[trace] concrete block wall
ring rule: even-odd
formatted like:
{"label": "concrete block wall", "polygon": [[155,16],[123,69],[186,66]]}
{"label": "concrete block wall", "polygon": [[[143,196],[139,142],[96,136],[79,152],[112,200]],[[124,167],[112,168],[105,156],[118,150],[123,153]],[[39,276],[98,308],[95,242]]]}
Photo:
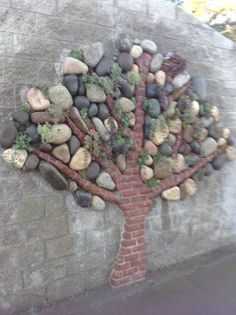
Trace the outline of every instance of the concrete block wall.
{"label": "concrete block wall", "polygon": [[[45,84],[58,81],[56,68],[60,61],[63,50],[85,45],[94,41],[102,41],[109,54],[114,47],[114,40],[122,31],[140,39],[147,38],[157,41],[160,51],[176,50],[188,60],[190,73],[203,75],[207,79],[209,91],[209,99],[220,107],[225,125],[230,126],[236,136],[236,48],[234,43],[185,13],[171,3],[157,0],[41,0],[0,0],[0,119],[3,120],[23,102],[26,88],[34,84]],[[35,173],[23,174],[8,167],[0,160],[0,314],[29,307],[33,304],[60,299],[105,284],[109,275],[119,246],[120,236],[123,226],[123,218],[118,208],[110,203],[104,214],[78,208],[69,194],[55,192]],[[235,178],[236,163],[231,162],[219,173],[215,174],[200,185],[198,197],[181,202],[168,204],[157,199],[155,205],[146,218],[145,238],[148,270],[154,270],[235,242],[236,237]]]}

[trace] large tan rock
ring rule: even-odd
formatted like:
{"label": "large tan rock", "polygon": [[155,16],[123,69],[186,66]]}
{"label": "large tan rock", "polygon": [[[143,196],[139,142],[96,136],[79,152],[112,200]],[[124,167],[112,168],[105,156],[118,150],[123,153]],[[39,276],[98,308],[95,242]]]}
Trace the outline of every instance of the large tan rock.
{"label": "large tan rock", "polygon": [[164,71],[160,70],[156,72],[155,75],[155,79],[158,84],[162,86],[164,86],[166,79],[166,75]]}
{"label": "large tan rock", "polygon": [[78,171],[86,169],[90,164],[92,160],[90,152],[85,148],[82,147],[77,150],[77,151],[73,156],[71,160],[69,165],[71,169]]}
{"label": "large tan rock", "polygon": [[135,105],[134,102],[133,102],[129,99],[125,97],[121,97],[119,101],[122,112],[127,113],[133,111],[135,109]]}
{"label": "large tan rock", "polygon": [[93,84],[87,84],[86,87],[86,95],[90,102],[100,103],[105,102],[106,98],[106,95],[104,91],[100,86]]}
{"label": "large tan rock", "polygon": [[48,99],[46,99],[42,92],[38,89],[36,88],[32,88],[28,90],[27,95],[27,100],[33,110],[38,111],[46,110],[46,109],[50,107],[50,103]]}
{"label": "large tan rock", "polygon": [[25,163],[28,156],[28,154],[26,150],[20,149],[22,150],[11,148],[6,150],[2,153],[2,157],[5,162],[13,166],[18,169],[22,169]]}
{"label": "large tan rock", "polygon": [[104,210],[106,205],[105,204],[104,200],[98,196],[94,195],[92,199],[92,208],[97,211],[102,211]]}
{"label": "large tan rock", "polygon": [[117,156],[116,162],[118,167],[119,167],[120,171],[125,171],[126,167],[126,158],[124,154],[121,154]]}
{"label": "large tan rock", "polygon": [[166,200],[173,201],[181,200],[180,199],[180,190],[178,186],[175,186],[162,192],[161,197]]}
{"label": "large tan rock", "polygon": [[71,57],[67,57],[64,62],[62,66],[62,73],[63,75],[68,74],[83,74],[88,72],[88,67],[86,64],[79,60]]}
{"label": "large tan rock", "polygon": [[72,97],[70,93],[65,86],[60,85],[56,85],[56,86],[51,87],[48,92],[50,101],[55,105],[56,105],[62,110],[66,110],[70,109],[73,103],[73,101]]}
{"label": "large tan rock", "polygon": [[167,161],[154,162],[154,171],[155,177],[157,177],[159,179],[163,179],[168,178],[171,174],[171,165],[169,161],[170,160],[165,160]]}

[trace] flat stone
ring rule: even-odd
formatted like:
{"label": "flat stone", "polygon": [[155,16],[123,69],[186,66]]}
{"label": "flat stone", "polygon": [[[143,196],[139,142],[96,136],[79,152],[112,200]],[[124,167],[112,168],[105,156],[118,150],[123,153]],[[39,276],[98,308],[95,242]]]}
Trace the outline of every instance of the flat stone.
{"label": "flat stone", "polygon": [[94,195],[92,199],[92,208],[97,211],[103,211],[105,209],[106,205],[103,199],[98,196]]}
{"label": "flat stone", "polygon": [[63,78],[63,84],[68,90],[72,96],[75,96],[77,94],[79,87],[79,85],[78,76],[74,74],[68,74],[70,75],[65,75]]}
{"label": "flat stone", "polygon": [[212,162],[212,164],[215,170],[220,170],[222,168],[226,161],[226,155],[224,154],[219,154]]}
{"label": "flat stone", "polygon": [[155,79],[157,83],[161,86],[164,86],[165,84],[166,79],[166,75],[164,71],[160,70],[156,72],[155,75]]}
{"label": "flat stone", "polygon": [[184,156],[181,154],[177,154],[177,158],[173,160],[175,161],[174,162],[172,166],[172,169],[174,173],[179,173],[183,171],[187,168],[188,168],[188,164],[187,166]]}
{"label": "flat stone", "polygon": [[88,111],[88,117],[91,118],[96,116],[98,112],[98,108],[97,104],[93,103],[91,104],[90,105]]}
{"label": "flat stone", "polygon": [[104,50],[103,45],[101,42],[95,42],[86,47],[84,51],[84,61],[89,67],[93,68],[97,67],[96,66],[102,58],[104,54]]}
{"label": "flat stone", "polygon": [[182,120],[179,118],[177,117],[170,120],[170,122],[169,131],[174,134],[179,134],[182,130]]}
{"label": "flat stone", "polygon": [[135,86],[130,84],[128,81],[124,81],[121,85],[120,91],[121,90],[123,96],[127,98],[132,98],[134,95],[135,90]]}
{"label": "flat stone", "polygon": [[5,162],[13,166],[18,169],[22,169],[25,163],[28,156],[28,154],[26,150],[22,150],[11,148],[6,150],[2,153],[2,157]]}
{"label": "flat stone", "polygon": [[199,99],[199,101],[203,102],[206,101],[207,95],[207,87],[205,79],[203,77],[196,75],[191,78],[192,84],[192,88],[194,92],[198,95]]}
{"label": "flat stone", "polygon": [[206,140],[201,143],[201,156],[205,157],[208,156],[217,150],[217,143],[213,138],[209,137]]}
{"label": "flat stone", "polygon": [[137,45],[133,45],[130,50],[130,55],[135,59],[139,58],[142,54],[143,52],[143,48],[141,46]]}
{"label": "flat stone", "polygon": [[120,53],[117,59],[117,62],[123,71],[130,71],[132,69],[134,62],[133,58],[132,57],[129,53],[125,52],[121,52],[123,53]]}
{"label": "flat stone", "polygon": [[79,149],[81,144],[79,139],[76,136],[72,135],[69,141],[69,146],[70,154],[73,155],[74,155],[77,150]]}
{"label": "flat stone", "polygon": [[67,57],[64,62],[62,66],[62,73],[63,75],[70,74],[83,74],[88,72],[88,67],[86,64],[79,60],[71,57]]}
{"label": "flat stone", "polygon": [[50,143],[57,144],[61,144],[67,142],[70,138],[72,134],[71,129],[65,124],[54,124],[56,125],[52,125],[50,132]]}
{"label": "flat stone", "polygon": [[67,181],[61,173],[52,165],[46,162],[42,161],[41,161],[39,165],[39,170],[42,176],[54,189],[59,190],[66,190],[68,187],[68,183]]}
{"label": "flat stone", "polygon": [[149,180],[154,176],[154,172],[153,169],[145,165],[142,165],[140,168],[140,173],[141,177],[144,182]]}
{"label": "flat stone", "polygon": [[40,160],[37,156],[33,154],[29,154],[23,167],[24,172],[25,171],[29,171],[34,170],[38,167]]}
{"label": "flat stone", "polygon": [[157,149],[156,145],[151,141],[149,140],[145,140],[144,145],[144,150],[153,157],[154,156],[156,155],[158,150]]}
{"label": "flat stone", "polygon": [[38,111],[47,110],[45,109],[49,108],[50,104],[49,100],[45,98],[45,97],[41,91],[39,89],[35,88],[32,88],[28,90],[27,95],[27,100],[33,110]]}
{"label": "flat stone", "polygon": [[21,125],[26,125],[29,121],[29,113],[22,111],[17,111],[13,113],[12,116],[13,120],[20,124]]}
{"label": "flat stone", "polygon": [[72,96],[66,87],[61,85],[56,85],[58,86],[51,87],[48,92],[50,101],[55,105],[56,105],[62,110],[68,110],[72,106],[73,102]]}
{"label": "flat stone", "polygon": [[93,84],[87,84],[86,87],[86,95],[90,102],[101,103],[105,102],[106,98],[106,95],[103,89],[97,85]]}
{"label": "flat stone", "polygon": [[159,70],[160,70],[163,63],[163,58],[162,54],[158,53],[154,55],[153,56],[149,67],[150,71],[150,72],[155,73]]}
{"label": "flat stone", "polygon": [[31,143],[35,143],[39,142],[40,138],[38,133],[37,130],[37,126],[34,124],[32,124],[28,126],[25,131],[27,135],[31,138]]}
{"label": "flat stone", "polygon": [[109,110],[107,105],[103,103],[102,103],[98,105],[98,115],[97,113],[98,118],[102,119],[100,120],[105,120],[106,118],[110,116]]}
{"label": "flat stone", "polygon": [[52,116],[49,112],[47,112],[43,111],[45,112],[35,112],[31,114],[31,121],[36,124],[43,124],[47,122],[52,124],[63,123],[65,122],[65,118],[64,115],[57,117]]}
{"label": "flat stone", "polygon": [[190,76],[186,71],[182,73],[176,75],[173,80],[172,83],[176,88],[180,88],[184,86],[190,79]]}
{"label": "flat stone", "polygon": [[97,132],[98,132],[100,136],[103,141],[108,141],[110,139],[110,135],[109,133],[105,127],[103,123],[99,118],[95,117],[93,117],[92,120],[93,123]]}
{"label": "flat stone", "polygon": [[150,102],[150,106],[148,107],[148,111],[147,111],[150,116],[154,118],[156,118],[160,115],[161,111],[161,107],[159,101],[157,99],[153,98],[147,100]]}
{"label": "flat stone", "polygon": [[186,180],[185,179],[184,184],[185,190],[187,195],[191,197],[195,195],[197,191],[197,183],[192,179],[190,178]]}
{"label": "flat stone", "polygon": [[55,147],[52,151],[52,154],[53,156],[61,161],[66,164],[67,163],[70,161],[70,153],[69,148],[67,144],[64,143],[60,145]]}
{"label": "flat stone", "polygon": [[87,208],[91,206],[92,202],[92,195],[91,193],[80,190],[78,190],[73,193],[74,198],[78,205],[82,207],[83,208]]}
{"label": "flat stone", "polygon": [[83,96],[76,96],[74,99],[74,106],[75,106],[80,110],[84,108],[87,109],[89,108],[90,103],[87,97]]}
{"label": "flat stone", "polygon": [[17,136],[17,129],[13,121],[9,120],[0,123],[0,145],[4,148],[6,149],[11,147],[13,144]]}
{"label": "flat stone", "polygon": [[163,179],[168,178],[171,174],[171,165],[169,161],[167,159],[166,161],[154,162],[154,171],[155,177],[159,179]]}
{"label": "flat stone", "polygon": [[175,201],[180,200],[180,190],[178,186],[175,186],[162,192],[161,197],[166,200],[171,201]]}
{"label": "flat stone", "polygon": [[100,76],[104,76],[110,73],[112,67],[114,63],[113,59],[109,57],[104,56],[98,64],[96,68],[96,73]]}
{"label": "flat stone", "polygon": [[124,154],[119,154],[116,159],[117,166],[119,167],[120,171],[123,171],[121,172],[125,171],[126,167],[126,158]]}
{"label": "flat stone", "polygon": [[228,146],[225,151],[227,159],[230,160],[235,160],[236,158],[236,148],[232,147],[233,146]]}
{"label": "flat stone", "polygon": [[100,174],[96,180],[97,185],[108,190],[114,190],[116,186],[114,182],[111,177],[107,172],[104,171],[100,173]]}
{"label": "flat stone", "polygon": [[81,129],[81,131],[85,133],[86,135],[89,131],[88,126],[86,124],[80,114],[78,109],[74,106],[72,106],[70,110],[70,113],[69,114],[71,118],[77,127]]}
{"label": "flat stone", "polygon": [[157,51],[157,45],[155,44],[156,43],[150,40],[146,39],[141,42],[141,46],[145,52],[152,54],[155,54]]}
{"label": "flat stone", "polygon": [[87,149],[83,147],[80,147],[72,157],[69,166],[70,168],[77,171],[84,170],[88,168],[92,160],[90,152]]}
{"label": "flat stone", "polygon": [[101,169],[98,163],[94,161],[93,161],[86,170],[86,177],[91,180],[94,180],[99,176]]}
{"label": "flat stone", "polygon": [[119,102],[121,109],[123,113],[127,113],[133,111],[135,108],[135,103],[130,100],[130,99],[123,97],[122,96],[119,100]]}

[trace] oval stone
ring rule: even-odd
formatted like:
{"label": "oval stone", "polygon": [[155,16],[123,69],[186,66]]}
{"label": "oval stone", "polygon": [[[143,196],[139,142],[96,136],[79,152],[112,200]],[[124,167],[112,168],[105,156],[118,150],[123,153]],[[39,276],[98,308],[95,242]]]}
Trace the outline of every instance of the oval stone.
{"label": "oval stone", "polygon": [[92,208],[97,211],[102,211],[104,210],[106,205],[105,204],[104,200],[98,196],[94,195],[92,199]]}
{"label": "oval stone", "polygon": [[54,189],[59,190],[66,190],[68,187],[68,183],[67,181],[61,173],[52,165],[51,164],[44,161],[41,161],[39,165],[39,170],[42,176]]}
{"label": "oval stone", "polygon": [[88,72],[88,67],[86,64],[79,60],[71,57],[67,57],[64,62],[62,66],[62,73],[63,75],[68,74],[83,74]]}
{"label": "oval stone", "polygon": [[103,171],[103,173],[102,171],[96,180],[97,185],[104,188],[108,190],[114,190],[116,186],[111,177],[107,172]]}
{"label": "oval stone", "polygon": [[22,169],[25,163],[28,156],[28,154],[26,150],[9,148],[2,153],[2,157],[4,161],[18,169]]}
{"label": "oval stone", "polygon": [[108,141],[110,139],[110,135],[109,133],[105,127],[103,123],[99,118],[95,117],[93,117],[92,120],[93,123],[97,132],[98,132],[100,136],[103,141]]}
{"label": "oval stone", "polygon": [[52,155],[56,158],[64,163],[68,163],[70,160],[70,154],[68,145],[65,143],[55,147],[52,151]]}
{"label": "oval stone", "polygon": [[52,127],[50,131],[50,139],[51,139],[50,143],[57,144],[61,144],[67,142],[70,138],[72,134],[71,129],[65,124],[54,124],[56,125],[52,125]]}
{"label": "oval stone", "polygon": [[7,121],[1,122],[0,127],[0,145],[4,148],[6,149],[11,147],[15,140],[17,136],[17,129],[13,121],[9,120]]}
{"label": "oval stone", "polygon": [[89,166],[86,171],[86,177],[91,180],[95,180],[99,175],[101,169],[100,168],[99,164],[97,162],[93,161]]}
{"label": "oval stone", "polygon": [[104,91],[100,86],[93,84],[87,84],[86,87],[86,95],[90,102],[100,103],[105,102],[106,98],[106,95]]}
{"label": "oval stone", "polygon": [[96,73],[100,76],[104,76],[110,73],[112,67],[114,63],[113,59],[109,57],[105,57],[107,56],[103,57],[99,63],[96,68]]}
{"label": "oval stone", "polygon": [[123,97],[121,97],[119,101],[121,109],[123,113],[127,113],[132,111],[136,108],[135,107],[134,101],[133,103],[130,99]]}
{"label": "oval stone", "polygon": [[130,50],[130,55],[135,59],[139,58],[142,54],[143,52],[143,48],[141,46],[137,45],[133,45]]}
{"label": "oval stone", "polygon": [[79,87],[78,76],[74,74],[68,74],[70,75],[65,75],[63,78],[63,84],[68,90],[72,96],[75,96],[77,93]]}
{"label": "oval stone", "polygon": [[86,148],[82,147],[78,149],[71,159],[71,160],[69,165],[71,169],[78,171],[82,170],[87,169],[91,162],[92,161],[90,152],[86,149]]}
{"label": "oval stone", "polygon": [[174,187],[168,189],[162,192],[161,197],[166,200],[173,201],[181,200],[180,199],[180,190],[178,186],[174,186]]}
{"label": "oval stone", "polygon": [[50,104],[49,100],[45,98],[45,97],[41,91],[39,89],[35,88],[31,88],[27,93],[27,100],[33,110],[39,111],[44,110],[48,108],[49,108]]}
{"label": "oval stone", "polygon": [[132,57],[129,53],[125,52],[121,52],[123,53],[120,53],[117,59],[117,61],[119,65],[122,69],[122,70],[127,71],[131,70],[133,66],[134,62],[133,58]]}

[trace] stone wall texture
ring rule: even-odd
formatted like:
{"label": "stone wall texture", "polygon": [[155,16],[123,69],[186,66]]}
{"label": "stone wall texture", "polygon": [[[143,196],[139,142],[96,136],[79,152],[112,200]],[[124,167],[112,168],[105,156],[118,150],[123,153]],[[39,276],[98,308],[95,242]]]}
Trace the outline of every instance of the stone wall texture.
{"label": "stone wall texture", "polygon": [[[114,41],[120,33],[124,32],[136,38],[149,38],[157,42],[160,52],[176,50],[189,61],[189,73],[203,75],[208,80],[209,100],[219,106],[225,125],[229,126],[236,136],[236,47],[234,43],[182,11],[171,3],[157,0],[30,0],[0,0],[0,119],[3,120],[23,102],[26,89],[33,84],[45,84],[58,81],[57,69],[65,50],[85,45],[94,41],[102,41],[109,53],[114,47]],[[35,173],[22,174],[0,162],[0,314],[19,310],[35,304],[61,299],[99,286],[107,282],[119,247],[120,237],[123,227],[123,216],[118,208],[110,203],[105,211],[100,213],[80,208],[75,204],[71,195],[55,191]],[[191,199],[179,202],[169,203],[157,199],[155,205],[146,218],[145,227],[145,238],[148,270],[152,271],[236,242],[236,183],[235,179],[236,163],[231,161],[219,172],[214,174],[201,183],[198,195]]]}

